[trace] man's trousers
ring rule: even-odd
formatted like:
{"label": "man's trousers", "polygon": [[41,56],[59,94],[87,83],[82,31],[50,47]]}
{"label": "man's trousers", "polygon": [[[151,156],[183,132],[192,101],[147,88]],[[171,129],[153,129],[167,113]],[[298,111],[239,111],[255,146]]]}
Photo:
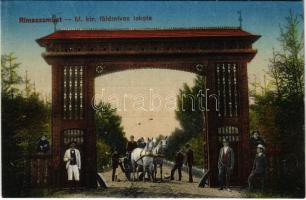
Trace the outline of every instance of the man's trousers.
{"label": "man's trousers", "polygon": [[79,181],[79,170],[77,165],[68,165],[67,171],[68,177],[68,181],[73,181],[71,180]]}
{"label": "man's trousers", "polygon": [[218,175],[220,187],[222,187],[223,189],[224,185],[224,181],[225,183],[227,188],[229,188],[229,184],[230,180],[231,172],[230,168],[223,166],[219,168],[219,177]]}
{"label": "man's trousers", "polygon": [[179,177],[179,181],[180,181],[182,177],[181,170],[182,165],[175,164],[171,171],[171,180],[174,180],[174,174],[177,169],[178,171]]}

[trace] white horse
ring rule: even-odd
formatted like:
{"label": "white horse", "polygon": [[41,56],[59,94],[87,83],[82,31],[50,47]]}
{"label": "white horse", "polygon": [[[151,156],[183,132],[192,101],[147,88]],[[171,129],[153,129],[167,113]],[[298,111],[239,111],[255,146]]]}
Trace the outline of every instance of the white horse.
{"label": "white horse", "polygon": [[160,168],[161,182],[163,179],[162,175],[163,171],[162,171],[164,151],[166,147],[168,142],[167,140],[167,136],[159,142],[157,146],[153,149],[154,159],[153,164],[154,162],[154,178],[156,178],[157,170],[157,169],[158,164]]}
{"label": "white horse", "polygon": [[152,151],[154,147],[153,137],[152,139],[149,139],[148,137],[148,141],[146,144],[145,148],[137,148],[132,151],[131,156],[132,169],[133,177],[133,181],[135,181],[135,173],[137,173],[137,179],[139,178],[138,173],[137,166],[143,166],[143,181],[145,178],[145,176],[148,171],[149,175],[151,178],[152,180],[154,173],[154,168]]}

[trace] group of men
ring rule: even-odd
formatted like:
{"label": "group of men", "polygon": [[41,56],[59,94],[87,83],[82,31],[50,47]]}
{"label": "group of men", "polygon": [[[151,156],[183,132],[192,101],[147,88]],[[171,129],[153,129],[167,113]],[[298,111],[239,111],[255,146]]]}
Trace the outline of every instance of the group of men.
{"label": "group of men", "polygon": [[[249,190],[252,190],[255,179],[259,178],[262,183],[262,189],[263,187],[263,183],[265,176],[267,166],[267,162],[266,157],[264,153],[265,149],[265,144],[264,140],[260,137],[258,131],[254,131],[252,137],[250,138],[251,154],[252,159],[254,160],[252,170],[248,178],[248,184]],[[235,160],[234,153],[233,149],[229,145],[229,141],[224,138],[223,141],[223,147],[220,149],[218,163],[218,172],[219,170],[218,177],[220,186],[219,190],[223,190],[225,185],[228,191],[230,191],[229,185],[232,172],[233,172]]]}
{"label": "group of men", "polygon": [[[267,166],[267,162],[266,157],[264,153],[265,149],[265,144],[264,140],[260,137],[258,131],[254,131],[252,137],[250,138],[251,152],[252,150],[253,167],[251,172],[248,178],[249,189],[251,190],[253,187],[253,183],[256,178],[261,178],[259,179],[264,180],[265,175]],[[234,150],[229,146],[229,142],[225,137],[223,140],[223,147],[220,149],[218,161],[218,176],[220,187],[219,189],[222,190],[226,187],[230,191],[229,185],[230,183],[230,178],[234,168],[235,159]],[[66,166],[68,178],[68,182],[72,184],[73,180],[78,183],[80,179],[81,162],[81,158],[80,151],[76,147],[76,142],[71,142],[70,147],[66,151],[64,155],[64,162],[66,162]],[[184,163],[188,166],[189,182],[193,182],[192,172],[192,168],[194,161],[193,151],[191,148],[190,144],[186,144],[185,153],[180,148],[175,157],[175,163],[171,171],[170,179],[174,181],[174,175],[176,170],[178,170],[179,182],[182,178],[181,170]],[[134,136],[131,136],[126,148],[127,154],[130,160],[131,152],[140,145],[142,145],[141,141],[137,143],[134,139]],[[119,156],[117,151],[115,151],[112,157],[112,164],[113,168],[112,179],[114,182],[115,173],[119,163]],[[40,146],[44,146],[45,138],[43,138],[43,142],[38,143]]]}
{"label": "group of men", "polygon": [[[180,181],[181,181],[182,175],[181,170],[184,162],[184,158],[186,158],[185,162],[188,167],[189,178],[189,182],[193,182],[192,173],[192,168],[194,160],[193,154],[193,150],[190,148],[190,144],[186,144],[186,148],[185,157],[182,149],[177,152],[175,158],[175,163],[171,171],[171,175],[169,179],[174,180],[174,175],[176,170],[178,170],[179,180]],[[126,151],[129,158],[130,160],[130,156],[133,150],[138,147],[143,148],[145,145],[144,139],[142,138],[141,138],[136,142],[134,139],[134,135],[130,136],[130,139],[127,144]],[[115,171],[118,166],[117,163],[117,154],[114,154],[112,162],[114,163],[113,168],[113,178],[115,175]]]}
{"label": "group of men", "polygon": [[188,168],[189,182],[193,182],[192,172],[192,168],[194,161],[193,151],[191,148],[190,144],[186,144],[186,146],[185,157],[182,149],[178,149],[180,150],[176,153],[175,159],[175,163],[171,171],[171,175],[169,179],[174,180],[174,174],[177,169],[178,171],[178,176],[179,176],[178,180],[181,181],[182,177],[182,175],[181,170],[184,163],[184,157],[185,159],[185,164],[186,164]]}
{"label": "group of men", "polygon": [[[131,162],[131,155],[132,151],[138,147],[140,148],[144,148],[146,144],[143,137],[137,140],[137,143],[135,140],[134,136],[132,135],[131,134],[130,139],[127,143],[126,148],[127,161]],[[116,173],[116,169],[117,169],[119,165],[121,169],[124,173],[127,173],[125,168],[129,167],[127,166],[129,165],[124,165],[125,166],[124,168],[122,163],[121,161],[120,163],[119,155],[117,151],[115,150],[112,155],[112,181],[115,181]],[[128,175],[127,177],[129,177]]]}

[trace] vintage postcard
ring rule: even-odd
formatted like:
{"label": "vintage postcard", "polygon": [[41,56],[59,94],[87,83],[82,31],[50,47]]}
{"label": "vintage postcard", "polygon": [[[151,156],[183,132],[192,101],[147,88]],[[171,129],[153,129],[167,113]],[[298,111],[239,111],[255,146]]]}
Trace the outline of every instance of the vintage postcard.
{"label": "vintage postcard", "polygon": [[1,123],[2,197],[54,197],[73,198],[77,197],[152,198],[305,198],[304,49],[304,1],[51,1],[29,0],[25,1],[1,1]]}

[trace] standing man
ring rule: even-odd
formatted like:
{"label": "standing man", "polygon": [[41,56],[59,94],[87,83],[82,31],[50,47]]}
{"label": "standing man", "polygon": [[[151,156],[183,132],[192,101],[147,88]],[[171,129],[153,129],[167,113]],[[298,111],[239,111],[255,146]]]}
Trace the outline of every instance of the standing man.
{"label": "standing man", "polygon": [[220,150],[218,162],[219,178],[219,182],[220,186],[219,190],[223,190],[224,186],[224,180],[225,178],[226,186],[228,191],[231,191],[229,187],[230,177],[234,167],[234,152],[232,148],[230,146],[229,148],[229,143],[227,139],[224,138],[223,141],[223,146]]}
{"label": "standing man", "polygon": [[116,169],[118,168],[119,164],[119,155],[117,151],[115,150],[112,155],[112,181],[115,181]]}
{"label": "standing man", "polygon": [[131,159],[131,153],[136,147],[137,149],[137,143],[138,142],[134,141],[134,137],[132,134],[130,137],[130,141],[128,141],[127,145],[126,150],[128,154],[129,160]]}
{"label": "standing man", "polygon": [[81,157],[80,153],[78,149],[76,149],[76,143],[74,142],[72,142],[69,149],[67,149],[64,155],[64,162],[66,162],[66,166],[68,178],[68,181],[71,188],[73,186],[75,189],[78,184],[79,184],[80,176],[79,170],[81,170]]}
{"label": "standing man", "polygon": [[254,130],[256,131],[253,131],[253,133],[250,139],[250,142],[249,142],[252,147],[252,149],[256,149],[259,144],[264,145],[262,146],[266,146],[266,144],[264,140],[260,135],[258,130]]}
{"label": "standing man", "polygon": [[184,156],[181,150],[180,151],[180,148],[176,154],[175,160],[175,164],[172,169],[171,172],[171,180],[174,180],[174,174],[177,168],[179,176],[179,180],[180,182],[182,177],[181,170],[183,164],[184,158]]}
{"label": "standing man", "polygon": [[251,137],[250,136],[250,140],[249,143],[251,148],[250,149],[251,156],[250,157],[250,162],[253,162],[254,158],[255,159],[257,152],[257,146],[260,144],[264,146],[266,146],[266,144],[264,140],[260,135],[258,130],[254,130]]}
{"label": "standing man", "polygon": [[37,152],[40,153],[48,153],[50,148],[49,141],[48,141],[46,136],[44,134],[39,140],[37,144]]}
{"label": "standing man", "polygon": [[253,167],[248,179],[249,190],[250,192],[253,188],[253,183],[255,178],[258,177],[261,181],[261,187],[262,191],[264,187],[264,182],[267,166],[267,161],[266,157],[264,153],[265,147],[261,144],[260,143],[257,147],[257,154],[254,160]]}
{"label": "standing man", "polygon": [[137,140],[137,144],[138,148],[144,148],[146,145],[145,141],[143,137],[141,137],[141,138]]}
{"label": "standing man", "polygon": [[186,165],[188,166],[189,182],[193,182],[192,172],[192,168],[194,160],[193,151],[191,148],[190,144],[188,142],[186,145],[187,152],[186,150]]}

